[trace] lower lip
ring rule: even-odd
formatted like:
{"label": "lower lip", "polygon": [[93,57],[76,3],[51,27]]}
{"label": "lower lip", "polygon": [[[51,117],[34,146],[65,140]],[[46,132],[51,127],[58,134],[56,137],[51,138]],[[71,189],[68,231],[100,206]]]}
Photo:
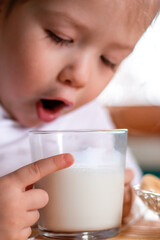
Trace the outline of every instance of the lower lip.
{"label": "lower lip", "polygon": [[55,114],[53,111],[53,113],[49,110],[43,108],[43,105],[41,101],[39,101],[36,105],[37,114],[39,119],[44,122],[50,122],[54,120],[60,116],[60,111],[55,112]]}

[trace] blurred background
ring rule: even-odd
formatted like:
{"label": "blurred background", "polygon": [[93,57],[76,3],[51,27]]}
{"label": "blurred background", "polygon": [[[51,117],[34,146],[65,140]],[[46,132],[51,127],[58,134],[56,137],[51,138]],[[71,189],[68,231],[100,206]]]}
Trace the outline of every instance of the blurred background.
{"label": "blurred background", "polygon": [[118,70],[114,78],[103,92],[98,99],[110,112],[112,120],[117,128],[128,128],[128,143],[130,148],[140,165],[144,173],[153,173],[160,177],[160,13],[139,41],[134,51],[122,64]]}

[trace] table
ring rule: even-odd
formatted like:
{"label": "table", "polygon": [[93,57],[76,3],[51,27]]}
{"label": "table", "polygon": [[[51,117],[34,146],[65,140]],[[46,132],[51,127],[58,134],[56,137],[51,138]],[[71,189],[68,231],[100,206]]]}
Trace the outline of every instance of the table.
{"label": "table", "polygon": [[[110,239],[112,240],[136,240],[134,239],[141,240],[160,240],[160,220],[159,222],[155,221],[150,221],[142,219],[131,225],[127,226],[126,225],[119,235],[113,238]],[[34,239],[39,240],[46,239],[46,238],[39,236],[38,236]],[[37,229],[34,229],[33,232],[34,237],[38,233]]]}

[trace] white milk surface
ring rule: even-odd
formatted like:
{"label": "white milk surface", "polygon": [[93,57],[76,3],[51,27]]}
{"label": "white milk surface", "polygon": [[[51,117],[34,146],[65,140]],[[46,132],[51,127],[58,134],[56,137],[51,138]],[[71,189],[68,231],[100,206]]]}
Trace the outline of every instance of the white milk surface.
{"label": "white milk surface", "polygon": [[71,168],[59,171],[44,178],[37,183],[37,187],[44,189],[49,193],[49,202],[46,207],[40,210],[40,218],[39,225],[51,231],[60,232],[94,231],[105,230],[119,227],[121,223],[123,197],[124,179],[124,174],[123,170],[117,169],[111,169],[99,167],[95,168],[77,168],[71,167]]}

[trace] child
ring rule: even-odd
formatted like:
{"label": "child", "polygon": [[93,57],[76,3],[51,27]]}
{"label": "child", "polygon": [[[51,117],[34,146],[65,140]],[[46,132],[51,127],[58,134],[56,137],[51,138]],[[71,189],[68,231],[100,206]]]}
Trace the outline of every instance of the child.
{"label": "child", "polygon": [[[0,36],[0,100],[4,126],[11,126],[14,134],[14,128],[18,134],[30,127],[38,127],[42,125],[53,121],[63,114],[70,112],[96,98],[112,78],[121,62],[126,57],[131,53],[137,41],[155,16],[159,6],[159,0],[140,0],[135,1],[125,0],[120,2],[119,0],[43,0],[1,0]],[[31,185],[36,181],[46,175],[54,171],[70,166],[73,162],[73,157],[69,154],[65,154],[53,157],[45,161],[41,160],[35,164],[31,164],[7,175],[0,178],[0,192],[3,193],[0,197],[0,228],[1,238],[5,240],[19,239],[24,240],[29,236],[31,231],[30,227],[38,220],[39,216],[37,209],[44,207],[48,201],[48,195],[43,191],[39,189],[31,189]],[[126,176],[127,189],[132,177],[131,173]],[[11,134],[10,148],[12,148],[14,140]],[[16,159],[18,156],[9,154],[8,157]],[[7,133],[3,132],[4,141],[7,139]],[[129,187],[127,193],[131,192]],[[15,119],[14,123],[10,118]],[[7,146],[4,144],[3,149]]]}

